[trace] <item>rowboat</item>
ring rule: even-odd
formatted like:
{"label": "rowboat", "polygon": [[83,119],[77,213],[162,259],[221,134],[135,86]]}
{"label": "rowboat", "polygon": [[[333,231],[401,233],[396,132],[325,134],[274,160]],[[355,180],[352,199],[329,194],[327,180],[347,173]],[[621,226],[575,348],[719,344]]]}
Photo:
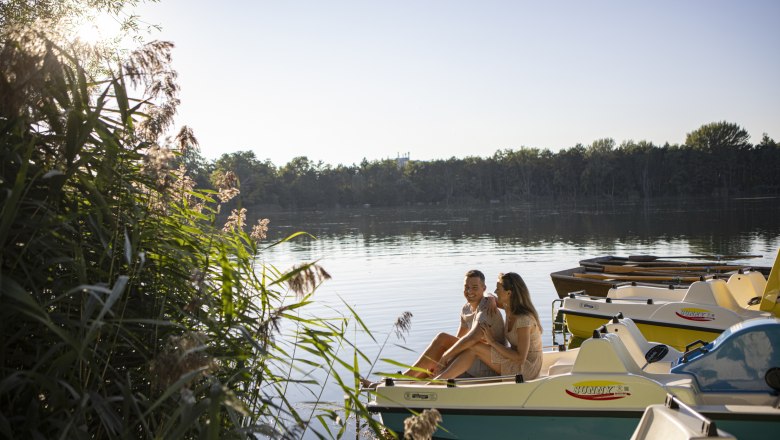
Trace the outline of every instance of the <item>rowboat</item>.
{"label": "rowboat", "polygon": [[[667,393],[676,396],[679,400],[717,423],[718,427],[740,439],[774,438],[780,427],[780,409],[776,408],[777,394],[780,390],[780,318],[761,318],[743,322],[731,327],[712,343],[688,351],[675,360],[668,361],[669,351],[660,357],[659,344],[651,344],[652,352],[643,354],[629,348],[626,342],[637,336],[628,331],[612,331],[606,326],[575,350],[545,353],[541,376],[526,382],[521,376],[450,380],[442,384],[388,378],[372,392],[376,393],[367,408],[381,415],[383,424],[395,432],[403,433],[404,419],[428,409],[437,409],[442,418],[434,434],[435,438],[458,438],[525,439],[550,438],[570,435],[579,440],[611,438],[630,438],[647,406],[665,403]],[[669,363],[651,373],[648,367],[655,361]],[[636,348],[648,343],[641,337],[634,341]]]}
{"label": "rowboat", "polygon": [[714,279],[694,282],[686,289],[673,289],[633,285],[620,286],[610,289],[606,297],[602,298],[573,293],[563,300],[558,312],[562,314],[568,330],[573,335],[580,338],[589,338],[593,331],[617,314],[633,319],[643,334],[649,339],[669,345],[683,351],[690,342],[700,340],[706,342],[712,341],[726,329],[733,325],[751,318],[768,317],[774,314],[770,311],[760,310],[761,299],[767,284],[761,273],[754,272],[731,275],[730,280]]}
{"label": "rowboat", "polygon": [[[581,260],[577,267],[554,272],[550,274],[554,286],[560,298],[565,298],[570,292],[583,292],[591,296],[605,297],[610,288],[626,285],[637,285],[679,288],[687,288],[691,283],[705,279],[727,278],[736,273],[748,271],[759,272],[765,276],[769,276],[770,268],[765,266],[753,266],[749,264],[725,263],[721,261],[673,261],[668,259],[662,259],[648,255],[627,256],[629,257],[607,256]],[[722,258],[735,256],[716,256]]]}

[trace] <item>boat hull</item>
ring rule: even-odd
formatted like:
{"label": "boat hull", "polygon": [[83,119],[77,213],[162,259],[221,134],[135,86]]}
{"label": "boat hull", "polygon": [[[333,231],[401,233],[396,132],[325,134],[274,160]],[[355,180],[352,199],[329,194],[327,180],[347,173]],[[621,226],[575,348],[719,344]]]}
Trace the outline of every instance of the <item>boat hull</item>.
{"label": "boat hull", "polygon": [[[674,274],[668,275],[660,275],[656,273],[637,273],[635,277],[628,275],[599,272],[586,267],[581,266],[551,273],[550,276],[559,298],[565,298],[571,293],[583,293],[595,297],[606,297],[610,289],[626,285],[639,285],[651,287],[669,287],[681,289],[686,288],[693,282],[702,279],[696,276]],[[595,275],[606,279],[588,278]],[[648,279],[657,279],[651,283]],[[611,275],[616,278],[609,278]]]}
{"label": "boat hull", "polygon": [[741,440],[765,440],[776,439],[780,428],[780,409],[775,412],[769,412],[766,414],[758,414],[754,413],[741,415],[737,417],[733,414],[729,413],[714,413],[702,412],[702,415],[716,422],[718,429],[726,432]]}
{"label": "boat hull", "polygon": [[574,273],[581,273],[587,270],[583,267],[579,267],[551,273],[550,276],[559,298],[563,298],[567,297],[569,293],[578,292],[584,292],[590,296],[601,297],[605,297],[611,288],[616,287],[617,283],[609,281],[580,278],[575,278]]}
{"label": "boat hull", "polygon": [[[497,410],[484,411],[462,410],[445,410],[440,410],[442,417],[439,428],[434,434],[434,438],[447,439],[505,439],[509,440],[555,438],[562,436],[571,436],[580,440],[598,440],[606,438],[630,438],[638,422],[642,415],[642,411],[625,412],[617,414],[613,411],[572,411],[568,412]],[[413,414],[407,410],[394,408],[378,409],[381,413],[383,424],[403,437],[404,420]],[[425,408],[417,408],[413,411],[420,412]]]}
{"label": "boat hull", "polygon": [[[522,439],[563,438],[570,436],[579,440],[600,440],[606,438],[631,438],[644,411],[583,411],[491,409],[487,410],[461,409],[441,409],[442,420],[433,437],[440,439],[478,439],[482,438],[515,440]],[[764,413],[757,412],[737,414],[719,411],[715,412],[705,411],[701,414],[715,422],[720,430],[725,431],[741,440],[750,440],[775,439],[780,429],[780,409]],[[403,436],[404,419],[427,408],[389,408],[373,407],[372,410],[381,413],[382,423],[387,427]]]}
{"label": "boat hull", "polygon": [[[632,317],[638,328],[647,339],[656,342],[665,344],[684,352],[687,345],[694,341],[700,340],[706,342],[711,342],[721,334],[724,329],[693,327],[648,321]],[[568,330],[575,336],[584,339],[591,337],[594,330],[609,322],[612,317],[562,310]]]}

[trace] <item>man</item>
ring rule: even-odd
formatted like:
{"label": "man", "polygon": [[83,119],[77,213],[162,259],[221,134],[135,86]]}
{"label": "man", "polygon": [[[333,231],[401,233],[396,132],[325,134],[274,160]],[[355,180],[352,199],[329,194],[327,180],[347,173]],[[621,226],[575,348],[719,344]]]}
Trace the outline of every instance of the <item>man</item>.
{"label": "man", "polygon": [[[485,296],[486,287],[484,274],[478,270],[471,270],[466,273],[464,283],[464,295],[466,302],[461,311],[459,330],[455,336],[445,333],[438,333],[423,353],[417,360],[412,367],[403,373],[408,376],[422,378],[432,377],[441,370],[459,354],[473,344],[479,342],[482,337],[479,324],[484,323],[490,327],[496,340],[503,343],[505,339],[503,318],[497,308],[495,297],[491,296]],[[475,377],[495,375],[492,369],[477,359],[466,373]]]}

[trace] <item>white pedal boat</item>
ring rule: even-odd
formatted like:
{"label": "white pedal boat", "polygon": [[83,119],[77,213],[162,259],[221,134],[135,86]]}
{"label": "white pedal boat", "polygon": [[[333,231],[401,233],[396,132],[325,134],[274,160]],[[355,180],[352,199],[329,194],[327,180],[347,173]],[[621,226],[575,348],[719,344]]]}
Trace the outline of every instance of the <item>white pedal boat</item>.
{"label": "white pedal boat", "polygon": [[681,402],[675,397],[669,394],[664,405],[659,404],[648,406],[630,440],[688,440],[712,439],[735,440],[735,436],[719,429],[715,423]]}
{"label": "white pedal boat", "polygon": [[[731,327],[712,343],[695,349],[673,360],[679,353],[671,349],[662,357],[654,344],[649,344],[628,324],[609,324],[601,337],[587,339],[578,350],[545,353],[541,377],[524,382],[521,377],[503,377],[449,380],[445,385],[388,379],[375,390],[375,400],[369,403],[369,409],[380,414],[385,425],[396,432],[403,432],[404,419],[425,409],[435,408],[442,414],[442,421],[434,436],[438,438],[463,439],[535,439],[571,435],[579,440],[613,438],[630,438],[647,406],[664,403],[667,394],[672,394],[710,419],[717,421],[719,427],[741,439],[774,438],[780,427],[780,410],[777,405],[780,382],[780,320],[772,317],[747,321]],[[655,354],[641,353],[648,346],[654,349]]]}

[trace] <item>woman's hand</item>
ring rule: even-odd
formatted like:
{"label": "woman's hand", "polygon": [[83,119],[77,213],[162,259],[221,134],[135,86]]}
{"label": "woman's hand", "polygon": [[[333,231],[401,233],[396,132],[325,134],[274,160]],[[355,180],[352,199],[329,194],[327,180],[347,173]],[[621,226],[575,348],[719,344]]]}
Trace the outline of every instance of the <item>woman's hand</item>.
{"label": "woman's hand", "polygon": [[484,297],[487,299],[486,303],[487,307],[486,311],[488,316],[494,316],[499,313],[498,311],[497,298],[491,294],[488,294],[488,295]]}
{"label": "woman's hand", "polygon": [[442,372],[452,360],[450,355],[445,352],[439,360],[431,369],[432,376],[436,376]]}
{"label": "woman's hand", "polygon": [[450,355],[448,353],[444,353],[437,364],[437,367],[440,367],[440,369],[444,369],[452,360]]}
{"label": "woman's hand", "polygon": [[495,343],[495,339],[492,332],[491,327],[486,324],[482,323],[480,325],[480,329],[482,330],[483,338],[482,338],[486,344],[491,345],[491,346]]}

